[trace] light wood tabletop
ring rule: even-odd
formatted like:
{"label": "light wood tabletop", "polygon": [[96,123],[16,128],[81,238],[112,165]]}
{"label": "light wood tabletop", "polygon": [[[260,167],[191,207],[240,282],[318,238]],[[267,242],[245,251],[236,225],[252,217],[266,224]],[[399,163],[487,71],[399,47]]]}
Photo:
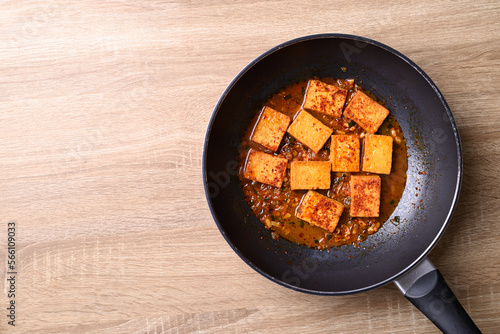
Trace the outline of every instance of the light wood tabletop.
{"label": "light wood tabletop", "polygon": [[2,1],[0,8],[0,181],[0,254],[1,292],[0,333],[439,333],[435,326],[413,307],[393,284],[356,295],[333,297],[310,295],[286,289],[261,276],[240,259],[222,237],[210,213],[203,190],[201,160],[204,138],[212,111],[224,89],[245,65],[267,50],[292,38],[319,33],[345,33],[367,37],[388,45],[412,59],[433,79],[447,100],[456,119],[463,143],[464,179],[458,207],[444,236],[430,256],[470,315],[484,333],[500,333],[500,198],[498,187],[500,165],[500,3],[496,0],[474,1],[376,1],[360,4],[350,1],[218,1],[110,0],[106,1],[32,0],[28,1]]}

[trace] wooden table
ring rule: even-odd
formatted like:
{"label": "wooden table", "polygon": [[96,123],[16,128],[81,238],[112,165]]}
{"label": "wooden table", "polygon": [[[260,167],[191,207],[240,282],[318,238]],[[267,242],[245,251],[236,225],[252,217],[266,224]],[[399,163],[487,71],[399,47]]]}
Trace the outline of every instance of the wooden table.
{"label": "wooden table", "polygon": [[[201,152],[207,124],[217,100],[232,78],[251,60],[273,46],[296,37],[323,32],[348,33],[372,38],[401,51],[425,70],[443,92],[457,120],[463,142],[465,176],[458,208],[444,237],[430,256],[484,334],[500,332],[500,238],[498,178],[500,171],[500,3],[496,1],[378,1],[363,5],[348,1],[326,3],[315,1],[124,1],[33,0],[1,3],[0,17],[0,143],[1,217],[0,240],[1,307],[0,328],[1,333],[327,333],[438,333],[437,329],[402,296],[393,284],[366,293],[342,297],[319,297],[288,290],[265,279],[240,260],[220,235],[205,201],[201,173]],[[9,221],[15,224],[15,297],[9,297],[11,269],[7,266]],[[10,301],[15,300],[15,327],[8,325]]]}

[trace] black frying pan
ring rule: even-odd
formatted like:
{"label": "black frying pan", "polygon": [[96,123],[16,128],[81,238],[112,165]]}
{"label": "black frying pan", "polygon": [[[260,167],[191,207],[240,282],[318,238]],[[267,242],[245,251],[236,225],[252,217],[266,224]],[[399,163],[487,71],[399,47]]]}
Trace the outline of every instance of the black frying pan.
{"label": "black frying pan", "polygon": [[[394,281],[408,299],[427,315],[441,330],[451,333],[480,332],[451,292],[440,274],[426,257],[441,237],[450,220],[458,198],[462,177],[462,155],[458,130],[448,105],[439,90],[427,75],[414,63],[396,50],[372,40],[351,35],[325,34],[298,38],[273,48],[256,59],[241,71],[224,92],[216,106],[207,131],[203,156],[203,176],[206,196],[213,216],[221,232],[234,251],[251,267],[272,281],[298,291],[323,295],[341,295],[362,292]],[[329,252],[308,248],[283,239],[273,240],[270,234],[252,213],[244,198],[237,174],[238,144],[251,119],[268,97],[287,85],[313,76],[343,78],[354,78],[366,89],[385,102],[396,117],[406,137],[409,156],[408,178],[403,196],[393,215],[401,217],[399,224],[386,222],[380,230],[357,247],[345,246],[334,248]]]}

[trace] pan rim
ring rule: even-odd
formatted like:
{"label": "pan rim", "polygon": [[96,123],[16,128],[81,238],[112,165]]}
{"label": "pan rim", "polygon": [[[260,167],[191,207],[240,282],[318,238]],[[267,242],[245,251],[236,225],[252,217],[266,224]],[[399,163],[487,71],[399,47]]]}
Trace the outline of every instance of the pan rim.
{"label": "pan rim", "polygon": [[[238,256],[253,269],[263,276],[278,284],[296,291],[318,295],[345,295],[358,293],[370,290],[388,284],[409,271],[423,261],[436,245],[443,235],[451,219],[456,208],[461,188],[463,176],[463,164],[462,147],[457,124],[449,106],[444,97],[436,85],[428,75],[415,63],[409,58],[398,51],[380,42],[364,37],[349,34],[327,33],[299,37],[280,44],[266,51],[254,59],[243,68],[232,80],[221,95],[215,106],[208,124],[203,146],[202,157],[202,174],[205,196],[212,216],[220,232],[226,241]],[[259,62],[270,55],[286,47],[299,43],[317,39],[344,39],[354,41],[358,41],[376,46],[398,57],[409,65],[423,77],[439,99],[444,108],[450,121],[455,140],[457,150],[458,166],[456,184],[451,205],[439,231],[425,250],[409,265],[398,273],[381,281],[371,285],[351,290],[335,291],[327,291],[310,289],[292,285],[272,276],[261,269],[252,262],[241,252],[227,235],[219,222],[211,200],[208,186],[207,163],[207,149],[215,120],[221,106],[232,89],[241,78]]]}

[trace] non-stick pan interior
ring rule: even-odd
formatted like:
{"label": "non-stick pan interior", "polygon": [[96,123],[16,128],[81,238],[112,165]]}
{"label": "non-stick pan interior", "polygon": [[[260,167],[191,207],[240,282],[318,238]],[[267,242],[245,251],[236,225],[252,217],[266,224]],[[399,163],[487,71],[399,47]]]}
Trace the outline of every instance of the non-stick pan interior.
{"label": "non-stick pan interior", "polygon": [[[343,294],[363,291],[386,283],[413,266],[429,252],[443,232],[451,216],[458,195],[461,177],[461,158],[460,143],[454,120],[444,99],[429,78],[413,63],[397,52],[379,43],[354,36],[338,35],[317,35],[294,40],[271,50],[254,61],[239,74],[223,94],[215,109],[206,137],[203,163],[205,188],[210,208],[220,230],[230,245],[251,267],[277,283],[305,292],[324,294]],[[389,109],[394,113],[406,136],[409,155],[408,179],[403,197],[393,215],[402,217],[398,222],[387,221],[380,230],[358,246],[344,246],[326,251],[320,251],[291,243],[284,239],[272,240],[270,234],[252,213],[244,198],[237,175],[237,153],[240,140],[251,119],[266,99],[284,86],[313,76],[343,78],[353,78],[380,99],[385,101]]]}

